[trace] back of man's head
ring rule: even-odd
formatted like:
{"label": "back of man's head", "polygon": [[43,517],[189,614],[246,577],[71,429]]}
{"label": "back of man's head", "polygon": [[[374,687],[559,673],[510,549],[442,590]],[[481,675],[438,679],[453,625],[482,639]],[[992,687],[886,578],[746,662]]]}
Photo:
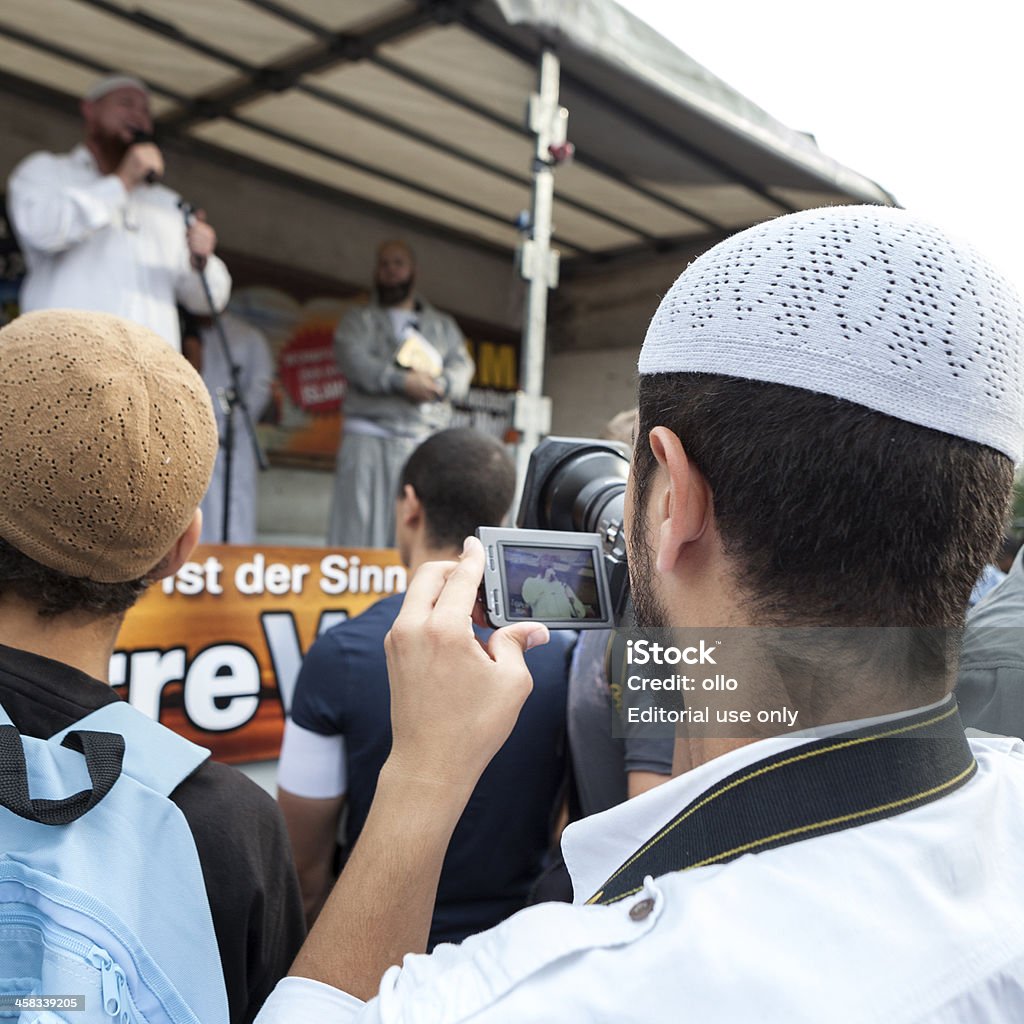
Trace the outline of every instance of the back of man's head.
{"label": "back of man's head", "polygon": [[466,537],[473,534],[478,527],[500,525],[511,504],[515,488],[515,468],[503,445],[494,438],[469,428],[454,428],[434,434],[415,450],[404,466],[400,484],[401,490],[411,485],[424,509],[428,540],[433,547],[461,546]]}
{"label": "back of man's head", "polygon": [[129,607],[145,587],[144,577],[160,563],[188,528],[209,482],[217,447],[217,435],[208,393],[196,371],[162,339],[146,328],[109,314],[59,310],[26,314],[0,330],[0,493],[0,594],[12,594],[50,615],[73,611],[115,615]]}
{"label": "back of man's head", "polygon": [[[694,262],[666,295],[651,324],[640,359],[639,426],[633,467],[635,508],[642,509],[656,465],[647,437],[656,425],[669,426],[708,483],[722,544],[752,618],[764,624],[959,626],[974,582],[1002,538],[1013,470],[1024,443],[1024,314],[1016,294],[976,252],[901,210],[863,206],[807,211],[764,223],[728,239]],[[646,555],[637,535],[632,549]]]}

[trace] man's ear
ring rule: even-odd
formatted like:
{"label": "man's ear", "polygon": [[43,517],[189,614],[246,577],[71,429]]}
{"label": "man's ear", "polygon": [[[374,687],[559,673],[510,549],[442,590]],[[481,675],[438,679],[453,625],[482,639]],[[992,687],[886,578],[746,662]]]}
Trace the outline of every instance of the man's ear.
{"label": "man's ear", "polygon": [[198,543],[202,528],[202,509],[197,508],[190,523],[171,549],[157,565],[146,575],[146,579],[152,582],[174,575],[187,560]]}
{"label": "man's ear", "polygon": [[663,473],[664,486],[660,493],[652,495],[651,515],[656,517],[653,525],[657,538],[656,567],[661,572],[672,572],[685,546],[700,539],[707,528],[713,509],[710,489],[704,476],[687,455],[678,436],[667,427],[654,427],[649,436],[651,449]]}
{"label": "man's ear", "polygon": [[412,484],[405,484],[398,502],[398,514],[401,521],[406,527],[416,527],[423,521],[424,513],[423,506]]}

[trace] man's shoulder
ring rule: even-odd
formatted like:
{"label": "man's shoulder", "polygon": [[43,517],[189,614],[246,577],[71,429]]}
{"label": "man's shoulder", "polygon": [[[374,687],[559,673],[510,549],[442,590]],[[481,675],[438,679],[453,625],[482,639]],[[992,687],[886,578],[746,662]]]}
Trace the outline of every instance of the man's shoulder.
{"label": "man's shoulder", "polygon": [[400,609],[403,595],[397,594],[380,599],[360,614],[336,624],[317,637],[305,656],[301,678],[304,685],[308,685],[310,679],[318,678],[324,675],[323,669],[327,666],[369,654],[379,653],[379,659],[383,662],[383,639],[393,623]]}
{"label": "man's shoulder", "polygon": [[263,888],[281,868],[273,862],[288,850],[282,817],[276,803],[267,792],[237,769],[227,764],[208,760],[178,786],[170,796],[183,814],[195,841],[205,876],[226,877],[238,873],[234,887],[239,890]]}
{"label": "man's shoulder", "polygon": [[39,150],[28,155],[18,162],[12,170],[9,180],[14,182],[35,176],[52,175],[67,167],[72,161],[73,153],[56,153],[51,151]]}
{"label": "man's shoulder", "polygon": [[338,322],[337,331],[369,328],[378,317],[382,311],[380,307],[370,302],[363,302],[350,307],[343,312]]}
{"label": "man's shoulder", "polygon": [[449,314],[440,309],[421,295],[417,294],[415,297],[415,307],[417,312],[421,315],[434,316],[445,319],[450,320],[454,322],[454,318]]}
{"label": "man's shoulder", "polygon": [[968,615],[967,624],[968,636],[972,629],[988,627],[1013,627],[1024,628],[1024,580],[1019,574],[1008,577],[981,600]]}
{"label": "man's shoulder", "polygon": [[975,666],[1012,663],[1024,666],[1024,582],[1010,576],[974,609],[967,622],[962,642],[961,663],[962,668]]}
{"label": "man's shoulder", "polygon": [[[606,1016],[614,1005],[613,996],[590,974],[584,959],[589,953],[624,953],[630,946],[642,941],[657,921],[657,914],[641,919],[629,914],[634,901],[612,907],[574,906],[561,903],[545,903],[525,909],[495,927],[471,936],[458,945],[441,944],[429,955],[406,956],[401,971],[390,971],[384,977],[381,991],[389,990],[396,1005],[422,991],[431,991],[453,1001],[447,1005],[461,1021],[478,1014],[488,1020],[487,1011],[511,998],[512,1004],[525,1010],[532,993],[546,989],[548,998],[554,995],[550,981],[555,977],[554,989],[562,988],[558,1005],[571,1008],[577,1006],[577,983],[589,975],[590,995],[599,997]],[[494,1019],[516,1019],[500,1013]],[[495,963],[502,965],[499,972],[489,968]],[[544,997],[533,1008],[541,1010]],[[526,1005],[519,1000],[525,994]]]}
{"label": "man's shoulder", "polygon": [[440,322],[444,324],[447,329],[459,332],[461,335],[461,330],[454,315],[444,311],[440,310],[435,307],[431,307],[434,315]]}
{"label": "man's shoulder", "polygon": [[291,708],[292,721],[304,729],[324,735],[349,732],[352,716],[378,715],[380,696],[388,693],[388,681],[383,641],[401,606],[401,594],[380,600],[357,617],[338,623],[319,636],[306,653],[299,673]]}
{"label": "man's shoulder", "polygon": [[1024,672],[1024,569],[1019,558],[1014,561],[1005,579],[987,594],[969,611],[962,641],[959,678],[962,682],[965,677],[979,671],[983,673],[991,669],[1008,670],[1015,673]]}
{"label": "man's shoulder", "polygon": [[418,295],[416,300],[419,319],[421,327],[430,325],[431,323],[447,332],[455,332],[462,338],[461,329],[453,315],[440,309]]}
{"label": "man's shoulder", "polygon": [[317,642],[324,640],[331,644],[344,649],[368,636],[383,636],[391,627],[401,608],[404,594],[392,594],[378,600],[357,615],[336,624],[324,632]]}
{"label": "man's shoulder", "polygon": [[[216,815],[219,822],[224,820],[257,821],[261,818],[270,817],[277,819],[278,813],[275,801],[258,785],[235,767],[208,759],[172,793],[172,799],[182,807],[182,799],[188,807],[201,806],[204,810]],[[204,825],[208,817],[204,814],[198,819],[200,825]]]}

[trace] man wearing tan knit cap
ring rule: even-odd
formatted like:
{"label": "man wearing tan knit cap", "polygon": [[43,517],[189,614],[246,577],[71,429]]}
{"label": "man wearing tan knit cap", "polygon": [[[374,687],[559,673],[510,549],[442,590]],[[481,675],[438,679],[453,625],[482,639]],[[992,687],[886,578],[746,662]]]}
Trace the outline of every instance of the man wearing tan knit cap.
{"label": "man wearing tan knit cap", "polygon": [[[216,453],[217,435],[208,393],[198,373],[153,331],[109,314],[58,310],[27,314],[0,330],[0,605],[0,706],[23,737],[49,738],[119,698],[108,685],[108,666],[124,613],[153,581],[175,573],[191,553],[201,531],[200,501],[208,484]],[[232,1024],[250,1021],[275,980],[285,972],[303,935],[301,907],[285,832],[272,799],[238,772],[206,760],[169,795],[186,820],[195,844],[219,952]],[[111,864],[117,864],[116,837],[111,836]]]}

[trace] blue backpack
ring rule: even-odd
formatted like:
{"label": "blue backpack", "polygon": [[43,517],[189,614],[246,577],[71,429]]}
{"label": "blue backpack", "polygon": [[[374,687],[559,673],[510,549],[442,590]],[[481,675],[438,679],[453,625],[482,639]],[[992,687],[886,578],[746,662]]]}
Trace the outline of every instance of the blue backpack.
{"label": "blue backpack", "polygon": [[120,701],[105,706],[47,741],[20,735],[0,706],[0,1020],[31,1024],[228,1024],[228,1005],[217,944],[197,851],[187,821],[168,795],[210,755]]}

